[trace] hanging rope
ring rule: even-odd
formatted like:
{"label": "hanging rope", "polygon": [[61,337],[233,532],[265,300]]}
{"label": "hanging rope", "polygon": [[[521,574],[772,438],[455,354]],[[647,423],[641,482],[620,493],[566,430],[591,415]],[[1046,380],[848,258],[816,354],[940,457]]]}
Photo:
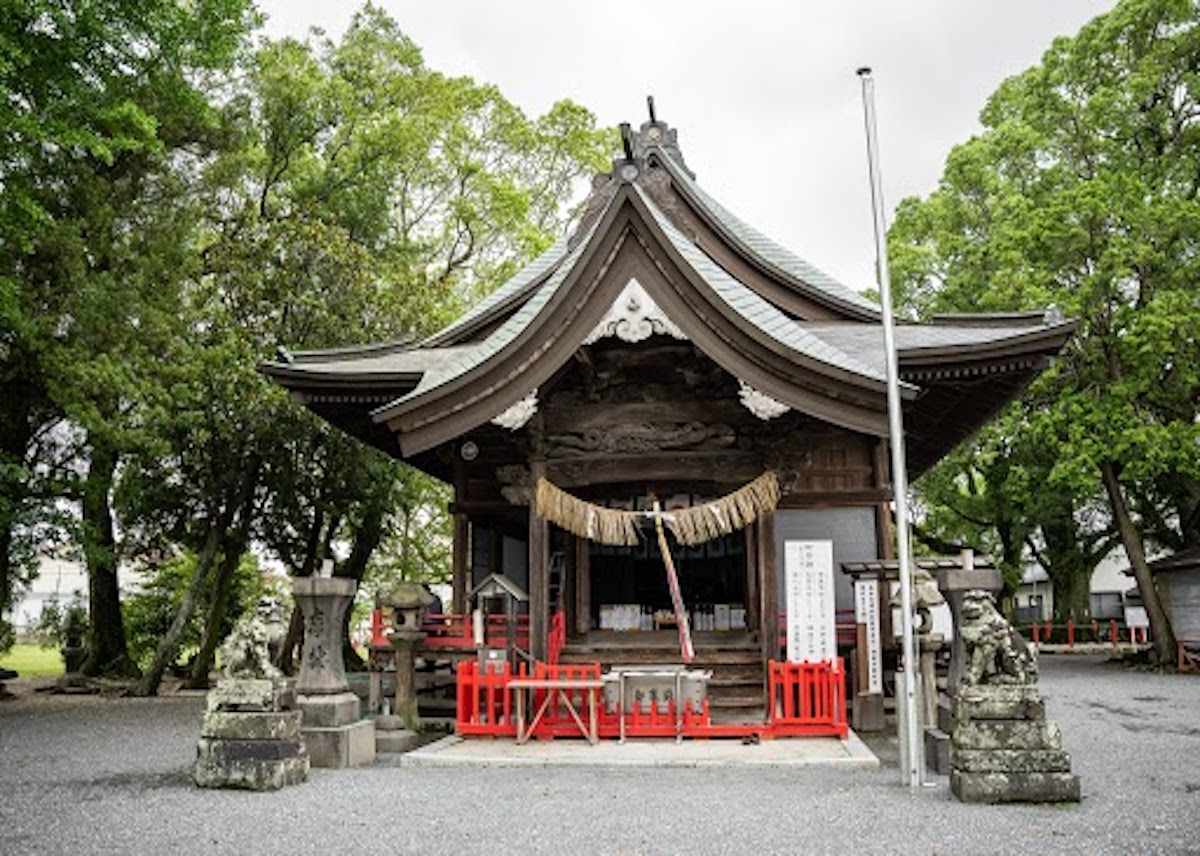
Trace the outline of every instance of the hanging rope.
{"label": "hanging rope", "polygon": [[575,497],[542,478],[537,483],[533,508],[537,515],[576,535],[597,543],[615,546],[633,546],[640,542],[639,525],[642,520],[651,519],[660,520],[682,546],[695,546],[742,529],[776,508],[779,498],[779,484],[774,472],[768,471],[741,488],[725,496],[699,506],[665,512],[628,511],[601,507]]}

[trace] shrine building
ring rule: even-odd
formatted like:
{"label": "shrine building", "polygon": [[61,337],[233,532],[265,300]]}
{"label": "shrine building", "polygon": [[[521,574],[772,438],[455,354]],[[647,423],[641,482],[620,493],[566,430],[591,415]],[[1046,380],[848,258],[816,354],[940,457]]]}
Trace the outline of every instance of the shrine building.
{"label": "shrine building", "polygon": [[[762,235],[701,189],[669,125],[652,120],[626,135],[625,156],[595,180],[578,227],[449,326],[419,343],[384,343],[296,353],[262,368],[301,403],[337,427],[453,486],[453,613],[462,616],[473,588],[497,573],[527,595],[529,654],[545,660],[552,646],[563,662],[663,661],[680,655],[671,597],[653,524],[630,545],[589,537],[598,518],[592,510],[700,509],[772,474],[773,492],[735,524],[693,544],[667,533],[683,603],[690,616],[696,664],[715,671],[708,693],[715,708],[762,710],[766,662],[781,659],[785,542],[831,541],[834,566],[893,559],[888,464],[885,359],[879,306]],[[1044,369],[1074,329],[1074,323],[1041,313],[936,316],[931,323],[899,323],[896,329],[908,465],[913,479],[979,428]],[[537,509],[541,484],[583,510],[573,526]],[[849,577],[834,573],[838,621],[854,605]]]}

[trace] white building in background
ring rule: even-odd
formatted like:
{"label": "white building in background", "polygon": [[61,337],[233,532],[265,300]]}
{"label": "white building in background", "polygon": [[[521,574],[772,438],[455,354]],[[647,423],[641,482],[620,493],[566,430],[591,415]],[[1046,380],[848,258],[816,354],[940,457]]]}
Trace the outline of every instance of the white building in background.
{"label": "white building in background", "polygon": [[[1129,618],[1129,611],[1142,609],[1135,582],[1130,578],[1128,562],[1123,547],[1117,547],[1108,553],[1093,570],[1089,586],[1091,619],[1105,621],[1112,619],[1142,626],[1143,620]],[[1053,585],[1046,571],[1038,563],[1028,566],[1014,595],[1014,619],[1019,624],[1050,620],[1054,612]]]}
{"label": "white building in background", "polygon": [[[39,556],[37,575],[27,590],[19,593],[5,617],[14,627],[19,638],[33,632],[46,605],[56,601],[62,607],[76,600],[86,607],[88,603],[88,576],[83,562],[59,557]],[[118,572],[119,585],[122,597],[139,589],[143,580],[143,573],[133,568],[121,567]]]}

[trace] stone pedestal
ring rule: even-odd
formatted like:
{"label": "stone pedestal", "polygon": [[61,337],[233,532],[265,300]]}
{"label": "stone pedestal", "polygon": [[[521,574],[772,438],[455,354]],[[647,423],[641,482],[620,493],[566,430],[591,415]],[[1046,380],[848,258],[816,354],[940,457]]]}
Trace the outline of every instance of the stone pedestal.
{"label": "stone pedestal", "polygon": [[876,732],[883,731],[886,727],[886,718],[883,695],[879,693],[869,693],[859,692],[855,696],[852,712],[852,728],[857,732]]}
{"label": "stone pedestal", "polygon": [[966,802],[1059,802],[1078,801],[1080,797],[1079,778],[1071,773],[1069,756],[1062,748],[1061,732],[1056,724],[1046,720],[1044,704],[1035,685],[989,685],[961,687],[954,701],[950,783],[955,797]]}
{"label": "stone pedestal", "polygon": [[372,763],[375,755],[374,723],[361,718],[359,698],[349,690],[342,655],[342,633],[344,616],[352,601],[357,587],[356,581],[347,579],[311,577],[296,579],[294,583],[295,598],[303,613],[305,631],[300,670],[296,686],[297,704],[302,714],[302,734],[312,765],[319,767],[345,767]]}
{"label": "stone pedestal", "polygon": [[233,679],[225,678],[209,693],[192,777],[198,786],[210,788],[236,788],[262,791],[276,789],[305,781],[309,770],[309,759],[300,735],[301,712],[290,708],[295,699],[289,683],[278,679]]}
{"label": "stone pedestal", "polygon": [[400,718],[406,728],[413,731],[420,731],[421,727],[415,684],[415,660],[414,649],[417,643],[424,639],[427,634],[409,630],[395,630],[389,639],[395,651],[395,691],[393,714]]}

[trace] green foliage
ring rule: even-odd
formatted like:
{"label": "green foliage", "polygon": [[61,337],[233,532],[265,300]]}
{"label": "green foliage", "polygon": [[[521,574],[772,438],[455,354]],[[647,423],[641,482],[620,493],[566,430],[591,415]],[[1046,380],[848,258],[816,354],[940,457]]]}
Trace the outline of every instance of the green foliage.
{"label": "green foliage", "polygon": [[[124,600],[122,604],[130,653],[139,666],[144,667],[153,655],[159,641],[170,627],[195,571],[196,556],[185,553],[162,563],[154,569],[141,589]],[[251,553],[240,557],[233,579],[228,609],[221,621],[220,638],[228,634],[238,619],[254,606],[260,596],[268,591],[257,559]],[[214,592],[211,583],[201,591],[201,605],[187,625],[182,641],[182,650],[194,650],[199,646],[204,629],[202,619],[204,611]]]}
{"label": "green foliage", "polygon": [[[985,131],[951,152],[938,190],[926,200],[904,200],[889,238],[900,299],[922,316],[939,311],[978,312],[1057,306],[1081,326],[1057,363],[1001,421],[921,483],[932,527],[952,537],[1028,545],[1054,575],[1088,574],[1112,542],[1112,496],[1101,486],[1101,468],[1116,469],[1146,539],[1173,548],[1200,543],[1200,293],[1200,108],[1197,71],[1200,66],[1200,8],[1186,0],[1126,0],[1073,37],[1056,40],[1039,65],[1005,82],[989,100],[981,116]],[[967,499],[954,486],[964,472],[981,489]]]}
{"label": "green foliage", "polygon": [[33,632],[38,644],[44,648],[62,648],[72,635],[78,644],[82,644],[88,621],[87,611],[77,592],[75,597],[64,606],[56,599],[51,599],[44,604]]}

